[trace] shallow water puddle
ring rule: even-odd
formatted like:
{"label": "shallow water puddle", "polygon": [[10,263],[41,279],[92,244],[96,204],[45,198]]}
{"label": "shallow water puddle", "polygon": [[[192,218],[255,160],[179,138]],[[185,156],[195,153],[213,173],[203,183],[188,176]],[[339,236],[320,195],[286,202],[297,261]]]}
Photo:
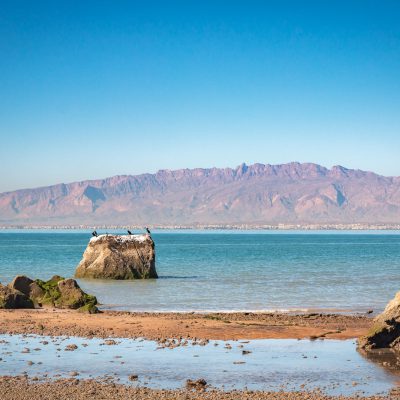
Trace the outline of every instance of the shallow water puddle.
{"label": "shallow water puddle", "polygon": [[[74,376],[81,379],[95,377],[113,377],[117,382],[160,388],[181,388],[188,379],[204,378],[210,385],[227,390],[231,389],[276,390],[304,390],[319,388],[330,394],[371,394],[385,393],[396,385],[399,377],[361,356],[357,351],[354,340],[341,341],[335,340],[278,340],[274,339],[245,341],[212,341],[204,346],[190,344],[173,348],[160,348],[159,344],[153,341],[126,339],[117,339],[109,340],[68,337],[51,337],[28,335],[0,335],[0,375],[19,375],[25,373],[30,377],[51,378]],[[138,380],[133,382],[129,380],[129,375],[138,375]]]}

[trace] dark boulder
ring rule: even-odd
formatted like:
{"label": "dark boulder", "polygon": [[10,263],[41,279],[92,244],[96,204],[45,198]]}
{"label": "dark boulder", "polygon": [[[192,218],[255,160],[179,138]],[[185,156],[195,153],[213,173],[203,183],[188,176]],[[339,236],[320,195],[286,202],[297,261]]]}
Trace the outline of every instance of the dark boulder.
{"label": "dark boulder", "polygon": [[34,308],[34,304],[32,300],[27,296],[19,291],[6,286],[0,284],[0,309],[9,309],[30,308]]}
{"label": "dark boulder", "polygon": [[28,277],[23,275],[17,275],[13,280],[8,286],[10,289],[17,290],[22,293],[28,297],[38,306],[36,299],[40,298],[44,295],[44,291],[40,287],[36,281],[34,281]]}
{"label": "dark boulder", "polygon": [[30,286],[34,281],[26,276],[22,275],[17,275],[8,286],[12,289],[17,290],[26,295],[29,296],[30,290]]}
{"label": "dark boulder", "polygon": [[373,349],[386,348],[391,348],[396,350],[400,350],[400,292],[398,292],[394,298],[387,305],[384,311],[374,319],[373,324],[366,336],[359,338],[358,345],[360,349],[368,351]]}

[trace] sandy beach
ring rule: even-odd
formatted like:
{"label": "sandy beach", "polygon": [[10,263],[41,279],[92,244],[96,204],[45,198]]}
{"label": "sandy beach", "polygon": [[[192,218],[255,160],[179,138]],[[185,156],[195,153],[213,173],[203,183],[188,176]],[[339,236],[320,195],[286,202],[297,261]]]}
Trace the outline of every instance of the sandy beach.
{"label": "sandy beach", "polygon": [[21,334],[66,335],[85,337],[99,337],[142,338],[154,340],[161,340],[165,338],[178,338],[219,340],[260,339],[295,339],[312,338],[345,339],[355,338],[364,335],[367,331],[371,324],[371,318],[364,315],[316,314],[303,314],[293,315],[281,313],[220,313],[208,314],[186,313],[138,313],[107,311],[97,314],[85,314],[70,310],[56,310],[43,309],[39,310],[0,310],[0,333]]}

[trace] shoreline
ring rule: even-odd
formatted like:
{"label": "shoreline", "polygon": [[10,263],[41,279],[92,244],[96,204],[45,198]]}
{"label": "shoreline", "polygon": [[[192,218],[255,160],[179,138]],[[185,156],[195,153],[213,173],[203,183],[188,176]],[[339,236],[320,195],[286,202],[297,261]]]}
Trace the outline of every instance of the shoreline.
{"label": "shoreline", "polygon": [[386,395],[361,396],[357,395],[349,396],[337,395],[328,395],[317,389],[310,391],[264,391],[242,390],[223,391],[213,388],[209,388],[205,390],[175,389],[151,389],[147,387],[138,387],[125,385],[103,380],[90,379],[86,380],[71,378],[40,382],[30,380],[25,376],[18,376],[14,377],[2,376],[0,380],[0,397],[4,400],[30,400],[34,398],[52,400],[69,399],[67,400],[106,399],[122,400],[129,399],[153,400],[157,399],[170,400],[277,400],[345,400],[360,399],[371,400],[398,399],[399,391],[394,389]]}
{"label": "shoreline", "polygon": [[353,399],[378,400],[398,399],[399,394],[398,390],[394,389],[386,395],[359,396],[361,395],[343,396],[328,395],[317,389],[310,391],[264,391],[242,390],[223,391],[213,388],[209,388],[205,390],[175,389],[151,389],[147,387],[138,387],[125,385],[103,380],[82,380],[74,378],[70,378],[41,382],[33,381],[24,376],[9,377],[4,375],[0,380],[0,397],[4,400],[30,400],[34,397],[49,400],[58,400],[62,399],[75,400],[98,399],[112,399],[116,400],[135,399],[152,400],[156,399],[171,400],[278,400],[349,400]]}
{"label": "shoreline", "polygon": [[97,304],[98,308],[103,312],[125,312],[133,314],[180,314],[184,315],[193,314],[203,315],[216,314],[241,314],[245,315],[250,314],[259,315],[270,314],[295,315],[319,314],[326,315],[336,315],[359,316],[369,315],[374,317],[382,312],[384,308],[379,309],[377,314],[370,307],[348,309],[340,308],[302,307],[285,308],[247,309],[182,309],[162,309],[158,310],[144,309],[134,309],[124,308],[119,304]]}
{"label": "shoreline", "polygon": [[51,336],[61,336],[133,338],[141,338],[158,341],[165,339],[183,338],[200,340],[283,339],[352,339],[365,335],[372,323],[371,316],[357,314],[353,315],[312,313],[291,314],[287,313],[178,313],[105,311],[97,314],[80,313],[72,310],[41,309],[36,310],[16,309],[18,310],[0,310],[0,334],[35,334]]}

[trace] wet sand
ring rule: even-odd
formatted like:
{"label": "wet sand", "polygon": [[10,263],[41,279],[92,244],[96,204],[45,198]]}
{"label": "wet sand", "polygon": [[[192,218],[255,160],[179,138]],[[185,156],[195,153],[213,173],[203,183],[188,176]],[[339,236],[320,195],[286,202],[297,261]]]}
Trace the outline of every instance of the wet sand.
{"label": "wet sand", "polygon": [[[99,314],[84,314],[69,310],[0,310],[0,334],[36,334],[52,336],[69,336],[111,338],[142,338],[159,341],[170,338],[183,338],[199,340],[280,339],[323,338],[330,339],[348,339],[355,338],[366,333],[372,322],[372,317],[365,315],[314,314],[304,314],[294,315],[278,313],[223,313],[207,314],[185,313],[138,313],[107,311]],[[359,396],[329,396],[318,390],[299,392],[286,392],[283,386],[281,391],[250,391],[246,390],[222,391],[209,387],[205,390],[190,390],[186,388],[171,390],[153,389],[120,384],[106,379],[93,380],[72,378],[56,380],[37,381],[26,376],[1,376],[0,381],[0,400],[61,399],[142,399],[229,400],[237,399],[252,400],[296,400],[300,399],[317,400],[332,400],[359,399]],[[392,399],[400,399],[400,393],[394,391],[389,395],[364,397],[371,400]]]}
{"label": "wet sand", "polygon": [[[242,400],[333,400],[360,399],[360,397],[332,396],[325,395],[319,391],[305,392],[283,392],[236,391],[226,392],[210,389],[204,390],[159,390],[144,388],[137,388],[129,386],[91,380],[81,380],[73,378],[49,382],[33,382],[22,376],[17,377],[0,377],[0,399],[5,400],[30,400],[34,399],[51,400],[58,400],[62,399],[75,400],[98,399],[111,399],[115,400],[122,399],[151,400],[155,399],[172,400]],[[399,393],[394,392],[386,396],[378,396],[362,397],[370,400],[399,399]]]}
{"label": "wet sand", "polygon": [[312,338],[345,339],[355,338],[364,335],[370,327],[372,321],[371,317],[364,315],[316,314],[304,314],[294,315],[279,313],[222,313],[208,314],[186,313],[137,313],[108,311],[98,314],[85,314],[70,310],[0,310],[0,334],[23,334],[62,335],[86,337],[100,337],[143,338],[153,340],[160,340],[166,338],[177,338],[221,340],[258,339],[295,339]]}

